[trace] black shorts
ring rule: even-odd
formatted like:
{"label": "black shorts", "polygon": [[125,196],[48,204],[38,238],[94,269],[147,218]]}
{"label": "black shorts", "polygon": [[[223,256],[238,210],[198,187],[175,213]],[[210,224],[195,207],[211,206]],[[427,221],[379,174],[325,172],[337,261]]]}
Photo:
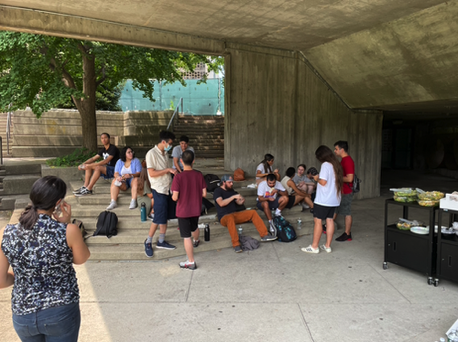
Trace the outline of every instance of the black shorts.
{"label": "black shorts", "polygon": [[294,205],[295,201],[295,197],[294,195],[290,195],[289,197],[288,195],[288,205],[287,203],[286,208],[291,209]]}
{"label": "black shorts", "polygon": [[191,237],[191,233],[195,231],[198,227],[198,223],[199,217],[192,217],[190,218],[178,218],[179,229],[180,231],[180,236],[183,238],[189,238]]}
{"label": "black shorts", "polygon": [[314,218],[319,218],[317,219],[325,220],[328,218],[333,218],[336,208],[337,207],[328,207],[317,204],[314,204],[313,213]]}

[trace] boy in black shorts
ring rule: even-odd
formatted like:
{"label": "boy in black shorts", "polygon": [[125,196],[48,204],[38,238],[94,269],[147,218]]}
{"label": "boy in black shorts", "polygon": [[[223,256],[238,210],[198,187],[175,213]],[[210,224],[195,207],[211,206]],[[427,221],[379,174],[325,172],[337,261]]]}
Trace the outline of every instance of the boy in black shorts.
{"label": "boy in black shorts", "polygon": [[182,155],[181,162],[183,165],[183,172],[176,174],[173,180],[171,189],[173,193],[172,200],[177,201],[176,214],[178,220],[181,237],[184,239],[184,245],[188,260],[179,264],[181,268],[195,270],[197,266],[194,260],[192,235],[197,248],[199,237],[198,222],[202,206],[202,197],[207,196],[206,184],[203,176],[200,172],[193,170],[194,154],[191,150],[185,150]]}

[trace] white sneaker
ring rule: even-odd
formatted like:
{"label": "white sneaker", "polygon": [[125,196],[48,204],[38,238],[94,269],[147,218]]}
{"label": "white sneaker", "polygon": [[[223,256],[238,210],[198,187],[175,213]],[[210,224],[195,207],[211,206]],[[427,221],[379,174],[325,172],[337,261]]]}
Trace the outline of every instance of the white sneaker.
{"label": "white sneaker", "polygon": [[112,210],[117,207],[117,205],[116,201],[112,200],[109,205],[106,209],[107,210]]}
{"label": "white sneaker", "polygon": [[320,249],[327,252],[327,253],[331,253],[332,251],[331,247],[326,247],[324,243],[323,245],[320,246]]}
{"label": "white sneaker", "polygon": [[275,212],[276,217],[277,216],[281,216],[282,211],[281,213],[281,211],[277,209]]}
{"label": "white sneaker", "polygon": [[308,247],[301,248],[302,251],[308,253],[314,254],[318,254],[320,251],[320,249],[318,248],[314,249],[310,244]]}
{"label": "white sneaker", "polygon": [[138,204],[137,205],[137,201],[136,199],[132,199],[130,204],[129,209],[132,209],[130,210],[137,208]]}
{"label": "white sneaker", "polygon": [[311,207],[305,203],[302,203],[302,208],[304,209],[308,209]]}

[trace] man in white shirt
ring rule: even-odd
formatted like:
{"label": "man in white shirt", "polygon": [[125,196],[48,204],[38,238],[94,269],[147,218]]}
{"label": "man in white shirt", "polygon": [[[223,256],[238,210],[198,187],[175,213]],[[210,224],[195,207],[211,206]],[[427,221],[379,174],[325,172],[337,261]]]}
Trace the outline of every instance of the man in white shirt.
{"label": "man in white shirt", "polygon": [[278,182],[274,174],[268,174],[266,180],[259,183],[257,193],[258,196],[257,201],[257,205],[258,209],[263,210],[265,214],[269,221],[270,231],[276,236],[276,229],[272,221],[272,215],[271,210],[276,209],[275,214],[276,216],[280,216],[283,209],[288,205],[289,199],[288,195],[285,189],[280,182]]}

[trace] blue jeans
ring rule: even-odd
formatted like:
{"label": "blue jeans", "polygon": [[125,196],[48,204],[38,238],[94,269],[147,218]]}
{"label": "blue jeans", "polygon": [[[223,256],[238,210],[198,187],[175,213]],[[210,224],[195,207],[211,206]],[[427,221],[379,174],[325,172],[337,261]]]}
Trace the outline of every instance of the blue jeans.
{"label": "blue jeans", "polygon": [[79,302],[71,304],[54,307],[38,311],[34,313],[23,315],[17,315],[13,314],[13,325],[18,335],[22,342],[77,342],[81,320]]}

